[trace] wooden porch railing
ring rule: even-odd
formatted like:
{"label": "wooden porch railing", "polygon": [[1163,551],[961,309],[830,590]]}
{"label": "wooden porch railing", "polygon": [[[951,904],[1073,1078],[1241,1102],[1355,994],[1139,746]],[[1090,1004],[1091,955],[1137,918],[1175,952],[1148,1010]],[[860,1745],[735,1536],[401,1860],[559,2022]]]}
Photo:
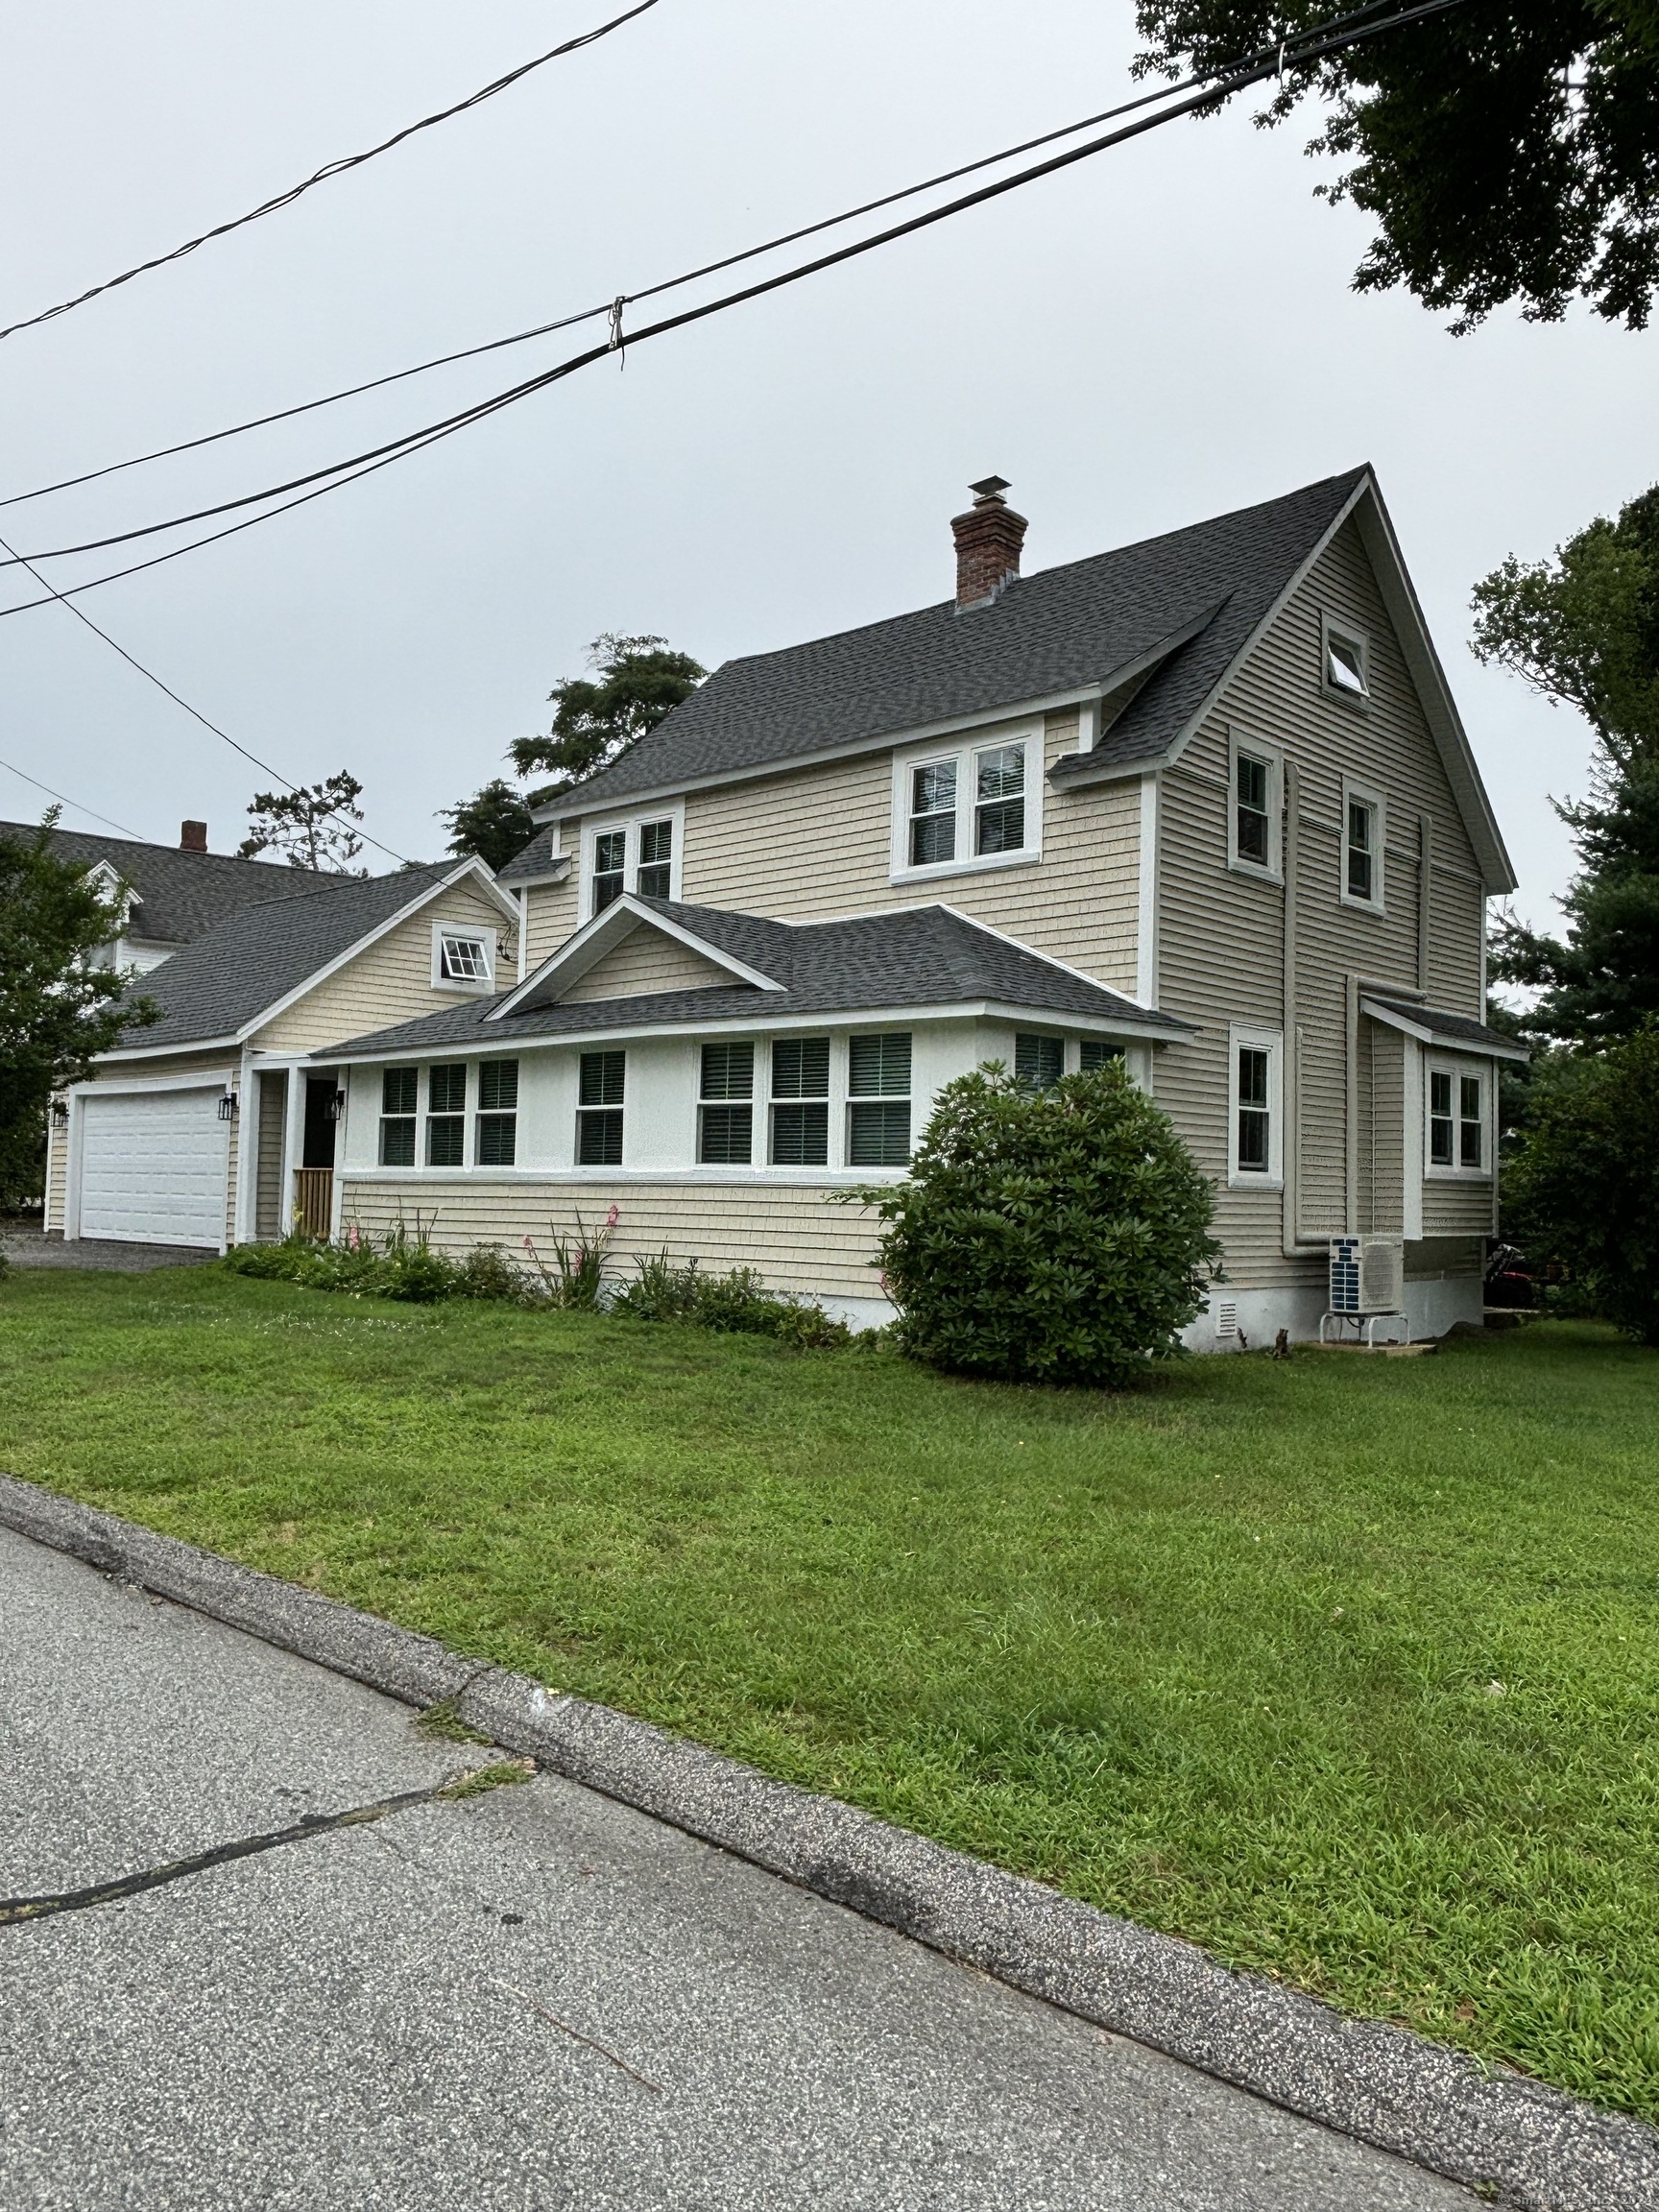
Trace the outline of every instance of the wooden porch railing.
{"label": "wooden porch railing", "polygon": [[295,1229],[314,1238],[325,1239],[331,1231],[333,1168],[325,1167],[301,1167],[294,1170],[295,1182],[293,1218]]}

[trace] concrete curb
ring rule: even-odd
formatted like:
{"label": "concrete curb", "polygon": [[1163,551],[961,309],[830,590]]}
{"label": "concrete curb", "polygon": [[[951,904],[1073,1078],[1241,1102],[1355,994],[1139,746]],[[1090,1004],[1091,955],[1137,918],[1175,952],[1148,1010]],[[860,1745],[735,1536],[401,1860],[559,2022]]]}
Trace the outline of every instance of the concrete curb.
{"label": "concrete curb", "polygon": [[1377,2021],[1348,2018],[1312,1998],[1222,1967],[1198,1948],[1112,1916],[830,1799],[804,1791],[611,1709],[559,1694],[316,1594],[0,1474],[0,1525],[420,1707],[453,1697],[463,1718],[510,1748],[1117,2033],[1142,2042],[1301,2115],[1394,2152],[1523,2212],[1652,2212],[1659,2203],[1659,2132]]}

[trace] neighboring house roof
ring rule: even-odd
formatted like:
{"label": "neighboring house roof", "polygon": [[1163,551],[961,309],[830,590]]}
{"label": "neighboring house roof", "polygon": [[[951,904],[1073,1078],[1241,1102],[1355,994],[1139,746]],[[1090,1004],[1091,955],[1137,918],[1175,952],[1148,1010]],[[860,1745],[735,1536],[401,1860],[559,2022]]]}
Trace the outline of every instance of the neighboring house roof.
{"label": "neighboring house roof", "polygon": [[[728,661],[612,767],[550,804],[563,815],[622,805],[631,796],[785,762],[839,747],[1101,685],[1197,620],[1203,626],[1141,690],[1108,733],[1111,757],[1156,757],[1174,739],[1326,535],[1369,472],[1360,468],[1276,499],[1128,546],[1019,578],[991,604],[960,612],[954,600],[783,650]],[[1095,765],[1109,756],[1105,746],[1087,757]]]}
{"label": "neighboring house roof", "polygon": [[[55,829],[48,833],[51,851],[59,857],[93,867],[107,861],[135,893],[123,934],[130,938],[164,944],[187,944],[242,909],[346,880],[281,864],[206,854],[118,837]],[[26,841],[37,834],[39,826],[0,822],[0,836]]]}
{"label": "neighboring house roof", "polygon": [[450,860],[367,878],[334,878],[301,893],[291,888],[290,897],[235,913],[129,987],[128,999],[149,998],[162,1010],[160,1020],[152,1026],[128,1032],[130,1041],[112,1058],[235,1038],[324,969],[447,879],[478,871],[483,865]]}
{"label": "neighboring house roof", "polygon": [[1360,1000],[1361,1011],[1428,1044],[1434,1044],[1524,1062],[1529,1059],[1529,1051],[1514,1038],[1467,1017],[1412,1002],[1397,1001],[1364,993]]}
{"label": "neighboring house roof", "polygon": [[368,1034],[312,1055],[319,1059],[466,1048],[491,1053],[508,1050],[516,1039],[739,1021],[784,1023],[797,1017],[830,1019],[873,1009],[994,1003],[1172,1040],[1190,1033],[1190,1025],[1147,1010],[943,905],[921,905],[896,912],[821,923],[794,924],[631,895],[629,902],[646,922],[661,916],[684,937],[764,974],[777,988],[709,986],[608,999],[535,1002],[535,977],[516,991]]}

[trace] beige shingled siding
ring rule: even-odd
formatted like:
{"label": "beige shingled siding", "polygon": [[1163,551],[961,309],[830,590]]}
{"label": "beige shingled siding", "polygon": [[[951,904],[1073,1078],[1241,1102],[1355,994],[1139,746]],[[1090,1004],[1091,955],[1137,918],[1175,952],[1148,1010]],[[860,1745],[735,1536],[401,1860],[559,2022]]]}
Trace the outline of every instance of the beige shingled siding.
{"label": "beige shingled siding", "polygon": [[[1313,1275],[1282,1256],[1283,1205],[1277,1192],[1225,1190],[1229,1021],[1284,1028],[1284,892],[1226,868],[1230,729],[1278,748],[1300,774],[1296,1040],[1286,1036],[1286,1060],[1300,1062],[1300,1111],[1286,1115],[1286,1141],[1300,1128],[1300,1232],[1312,1240],[1348,1226],[1348,974],[1410,990],[1418,983],[1419,821],[1429,816],[1434,844],[1428,920],[1429,976],[1438,1003],[1472,1015],[1479,1013],[1479,907],[1475,856],[1354,522],[1345,524],[1239,670],[1163,785],[1160,870],[1160,1007],[1200,1024],[1199,1037],[1160,1056],[1156,1089],[1206,1170],[1218,1179],[1217,1224],[1228,1249],[1229,1276],[1243,1288]],[[1386,808],[1383,916],[1346,907],[1339,899],[1343,773],[1381,793]],[[1359,710],[1327,695],[1321,684],[1321,611],[1368,634],[1372,706]]]}
{"label": "beige shingled siding", "polygon": [[263,1070],[257,1076],[257,1147],[255,1165],[255,1211],[253,1232],[255,1240],[270,1241],[280,1237],[282,1203],[282,1163],[289,1075],[286,1070]]}
{"label": "beige shingled siding", "polygon": [[640,924],[568,988],[558,994],[564,1002],[591,1001],[691,989],[732,986],[739,980],[733,973],[654,927]]}
{"label": "beige shingled siding", "polygon": [[479,1243],[499,1243],[516,1261],[524,1261],[522,1238],[531,1235],[551,1264],[551,1233],[575,1234],[578,1213],[589,1232],[602,1223],[613,1201],[619,1209],[613,1248],[618,1272],[631,1273],[634,1260],[666,1250],[678,1261],[696,1257],[707,1271],[755,1266],[770,1287],[834,1297],[880,1298],[879,1284],[871,1265],[878,1225],[868,1208],[831,1203],[821,1187],[628,1182],[620,1177],[614,1185],[527,1180],[491,1184],[423,1175],[416,1185],[348,1173],[342,1220],[379,1237],[401,1219],[413,1230],[418,1214],[439,1250],[460,1255]]}
{"label": "beige shingled siding", "polygon": [[[258,1051],[311,1050],[456,1005],[459,994],[435,988],[432,982],[432,930],[438,922],[480,925],[505,931],[505,920],[497,906],[470,883],[448,889],[365,950],[255,1034],[252,1042]],[[504,943],[498,952],[498,981],[506,988],[517,974]]]}
{"label": "beige shingled siding", "polygon": [[[910,904],[944,903],[1094,975],[1112,989],[1134,992],[1139,849],[1139,785],[1111,783],[1066,794],[1045,789],[1042,857],[1028,865],[898,884],[890,882],[893,773],[890,751],[689,794],[686,800],[682,896],[688,902],[790,920],[820,920]],[[1046,719],[1046,766],[1077,747],[1077,717],[1056,714]]]}
{"label": "beige shingled siding", "polygon": [[[532,973],[573,933],[578,925],[578,884],[575,865],[564,882],[528,885],[525,895],[526,918],[524,925],[526,974]],[[566,834],[574,848],[577,832],[576,826],[566,826]]]}

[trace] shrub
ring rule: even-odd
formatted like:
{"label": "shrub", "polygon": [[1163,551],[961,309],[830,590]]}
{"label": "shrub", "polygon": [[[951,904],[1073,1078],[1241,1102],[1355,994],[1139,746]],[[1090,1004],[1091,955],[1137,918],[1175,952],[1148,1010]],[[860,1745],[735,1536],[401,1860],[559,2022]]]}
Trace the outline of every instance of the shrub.
{"label": "shrub", "polygon": [[878,1251],[885,1286],[900,1313],[897,1340],[910,1355],[950,1371],[1044,1382],[1118,1385],[1178,1349],[1178,1332],[1200,1311],[1220,1249],[1210,1234],[1213,1195],[1166,1117],[1117,1062],[1035,1092],[994,1063],[945,1087],[903,1185],[860,1191],[886,1223]]}
{"label": "shrub", "polygon": [[1519,1148],[1509,1170],[1508,1205],[1530,1263],[1559,1262],[1569,1273],[1564,1297],[1551,1296],[1552,1306],[1594,1310],[1640,1342],[1659,1349],[1659,1025],[1650,1022],[1633,1036],[1601,1051],[1544,1056],[1536,1063]]}
{"label": "shrub", "polygon": [[693,1319],[702,1284],[697,1259],[680,1264],[671,1261],[665,1247],[656,1255],[637,1258],[636,1280],[618,1286],[612,1294],[612,1310],[626,1317],[656,1322]]}
{"label": "shrub", "polygon": [[735,1268],[723,1276],[704,1276],[695,1258],[680,1264],[671,1261],[666,1250],[637,1261],[636,1281],[619,1286],[612,1295],[611,1310],[626,1317],[654,1321],[684,1320],[719,1332],[766,1334],[800,1349],[840,1349],[854,1343],[854,1333],[814,1301],[769,1292],[757,1271],[748,1267]]}

